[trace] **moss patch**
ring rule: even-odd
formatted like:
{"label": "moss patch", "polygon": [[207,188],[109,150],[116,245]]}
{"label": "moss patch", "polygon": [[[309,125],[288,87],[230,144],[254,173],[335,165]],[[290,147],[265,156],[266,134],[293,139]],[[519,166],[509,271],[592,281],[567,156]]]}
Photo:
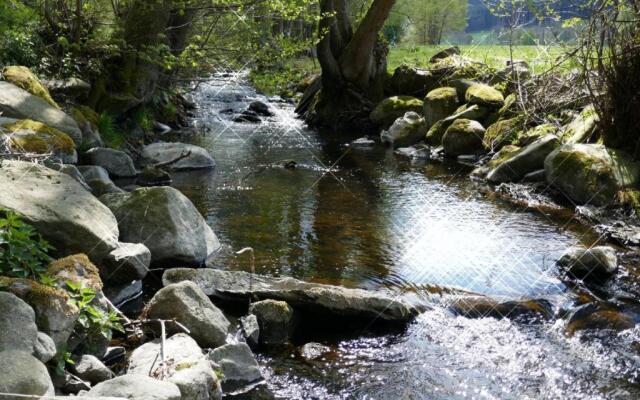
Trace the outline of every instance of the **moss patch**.
{"label": "moss patch", "polygon": [[75,283],[85,282],[86,286],[96,291],[102,290],[103,284],[100,278],[98,269],[89,259],[85,254],[77,254],[53,261],[47,268],[47,273],[56,279],[62,281],[57,283],[63,286],[66,281],[71,281]]}
{"label": "moss patch", "polygon": [[53,287],[42,284],[32,280],[20,278],[11,278],[2,276],[0,279],[0,285],[3,289],[12,293],[19,297],[33,307],[36,311],[46,309],[55,309],[67,315],[72,315],[77,313],[77,308],[68,303],[70,297],[66,291]]}
{"label": "moss patch", "polygon": [[67,153],[72,153],[75,149],[75,145],[72,139],[65,133],[36,121],[26,119],[14,122],[3,126],[5,135],[10,135],[10,139],[12,146],[19,150],[41,154],[57,151],[63,151]]}
{"label": "moss patch", "polygon": [[41,98],[51,105],[57,108],[61,108],[57,104],[51,97],[49,92],[43,84],[39,80],[36,75],[31,72],[27,67],[21,66],[7,66],[2,71],[3,79],[27,91],[32,94]]}
{"label": "moss patch", "polygon": [[504,103],[504,98],[501,92],[490,86],[482,84],[476,84],[468,88],[465,96],[466,100],[469,104],[474,104],[485,105],[491,107],[499,108],[503,107]]}
{"label": "moss patch", "polygon": [[519,117],[508,119],[500,120],[488,127],[484,137],[483,144],[487,150],[497,150],[507,144],[511,143],[517,139],[523,127],[523,119]]}
{"label": "moss patch", "polygon": [[556,134],[558,130],[558,127],[552,124],[545,124],[539,125],[524,132],[521,132],[516,140],[516,144],[520,146],[525,146],[532,143],[537,140],[550,134]]}
{"label": "moss patch", "polygon": [[382,125],[390,125],[398,118],[402,117],[406,112],[411,111],[418,113],[422,113],[423,101],[411,96],[394,96],[389,98],[382,100],[370,114],[370,118],[374,123]]}

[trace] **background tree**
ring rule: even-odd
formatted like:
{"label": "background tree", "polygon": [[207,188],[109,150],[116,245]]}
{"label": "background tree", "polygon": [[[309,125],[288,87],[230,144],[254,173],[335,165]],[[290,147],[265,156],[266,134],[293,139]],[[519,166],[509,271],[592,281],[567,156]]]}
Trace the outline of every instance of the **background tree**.
{"label": "background tree", "polygon": [[407,40],[414,44],[425,45],[437,45],[441,43],[444,36],[450,33],[463,31],[467,26],[467,8],[468,0],[400,0],[394,9],[394,12],[405,17],[407,25]]}

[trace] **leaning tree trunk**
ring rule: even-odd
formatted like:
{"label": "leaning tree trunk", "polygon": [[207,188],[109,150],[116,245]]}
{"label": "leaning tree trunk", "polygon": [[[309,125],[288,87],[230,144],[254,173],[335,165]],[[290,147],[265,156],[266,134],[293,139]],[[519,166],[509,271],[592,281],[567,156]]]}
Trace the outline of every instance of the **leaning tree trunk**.
{"label": "leaning tree trunk", "polygon": [[354,33],[348,14],[348,0],[320,0],[320,10],[323,17],[319,25],[321,39],[317,47],[318,58],[322,71],[321,79],[309,88],[298,107],[298,112],[304,115],[308,122],[313,126],[329,128],[338,132],[350,131],[355,129],[359,131],[371,129],[371,125],[368,116],[375,103],[383,98],[384,80],[386,76],[386,62],[387,46],[377,37],[396,0],[374,0],[367,13]]}

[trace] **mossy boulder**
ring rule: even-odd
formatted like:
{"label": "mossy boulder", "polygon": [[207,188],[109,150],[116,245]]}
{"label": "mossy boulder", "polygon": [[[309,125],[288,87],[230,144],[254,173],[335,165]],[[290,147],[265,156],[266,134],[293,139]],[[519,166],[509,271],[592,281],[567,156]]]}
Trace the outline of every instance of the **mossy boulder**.
{"label": "mossy boulder", "polygon": [[599,117],[593,105],[589,105],[582,110],[571,122],[562,129],[561,138],[564,143],[578,143],[595,142],[599,119]]}
{"label": "mossy boulder", "polygon": [[520,133],[516,139],[515,144],[519,146],[526,146],[530,144],[543,137],[550,135],[554,135],[558,132],[558,128],[555,124],[546,123],[534,127],[525,131]]}
{"label": "mossy boulder", "polygon": [[37,121],[27,119],[19,120],[5,119],[5,122],[0,121],[0,135],[8,137],[10,146],[12,150],[20,153],[32,153],[44,155],[50,154],[52,158],[56,161],[64,163],[76,163],[78,158],[74,142],[66,133]]}
{"label": "mossy boulder", "polygon": [[388,130],[383,130],[380,135],[382,142],[390,145],[395,148],[411,146],[424,138],[426,129],[424,118],[414,112],[408,112],[402,117],[397,119]]}
{"label": "mossy boulder", "polygon": [[294,311],[285,301],[281,301],[268,299],[256,302],[250,305],[249,309],[249,313],[255,315],[258,321],[260,332],[259,340],[261,344],[272,345],[283,345],[288,343],[292,337],[295,326]]}
{"label": "mossy boulder", "polygon": [[406,112],[411,111],[418,113],[421,113],[423,108],[423,102],[415,97],[409,96],[394,96],[385,99],[380,102],[371,113],[370,116],[371,121],[386,128],[390,126],[397,119],[403,116]]}
{"label": "mossy boulder", "polygon": [[64,347],[73,330],[80,311],[77,307],[69,303],[69,296],[66,291],[58,288],[45,285],[32,280],[17,278],[0,277],[0,284],[5,290],[14,294],[23,300],[34,309],[36,318],[36,323],[38,330],[43,332],[50,336],[59,350]]}
{"label": "mossy boulder", "polygon": [[498,117],[500,118],[507,119],[516,116],[518,107],[517,100],[517,94],[511,93],[504,99],[504,103],[502,107],[498,111]]}
{"label": "mossy boulder", "polygon": [[422,97],[428,92],[438,86],[443,74],[427,70],[410,67],[406,65],[402,65],[396,69],[391,77],[386,81],[386,90],[389,94],[400,95],[405,95],[417,97]]}
{"label": "mossy boulder", "polygon": [[485,131],[484,127],[480,123],[476,121],[465,119],[456,119],[447,129],[442,139],[442,145],[446,156],[454,157],[459,155],[476,154],[483,150],[482,142]]}
{"label": "mossy boulder", "polygon": [[506,145],[493,155],[491,159],[484,165],[480,166],[473,170],[471,176],[482,179],[486,178],[487,174],[503,163],[517,155],[522,149],[521,147],[513,145]]}
{"label": "mossy boulder", "polygon": [[519,134],[523,129],[523,120],[519,117],[508,119],[500,120],[489,126],[484,137],[483,144],[488,151],[496,151],[505,145],[513,143],[518,138]]}
{"label": "mossy boulder", "polygon": [[98,268],[93,264],[85,254],[74,254],[51,262],[47,268],[47,274],[53,278],[56,282],[58,287],[62,289],[66,289],[66,282],[69,281],[79,285],[85,288],[89,288],[97,292],[101,291],[103,287]]}
{"label": "mossy boulder", "polygon": [[431,126],[427,132],[425,139],[426,143],[431,146],[440,146],[442,143],[442,138],[448,127],[457,119],[465,119],[474,120],[479,122],[486,116],[489,111],[486,107],[475,105],[463,105],[456,110],[453,115],[438,121]]}
{"label": "mossy boulder", "polygon": [[466,102],[470,104],[477,104],[499,109],[504,106],[504,98],[501,92],[490,86],[483,84],[476,84],[467,89],[465,97]]}
{"label": "mossy boulder", "polygon": [[83,135],[83,140],[81,146],[84,149],[90,149],[96,147],[103,147],[104,143],[98,130],[98,125],[99,115],[93,110],[86,106],[79,106],[71,108],[70,113],[72,117],[76,122],[82,131]]}
{"label": "mossy boulder", "polygon": [[600,206],[614,203],[618,192],[625,189],[637,187],[640,179],[640,163],[634,160],[627,154],[621,151],[607,148],[603,145],[597,144],[567,144],[560,147],[546,157],[544,164],[547,181],[566,196],[577,203]]}
{"label": "mossy boulder", "polygon": [[449,116],[455,112],[459,105],[459,101],[456,89],[452,87],[442,87],[430,91],[426,96],[424,100],[424,116],[428,127],[431,127],[436,122]]}
{"label": "mossy boulder", "polygon": [[548,135],[530,144],[491,171],[487,176],[488,180],[495,183],[500,183],[518,181],[524,177],[528,173],[543,169],[546,156],[558,147],[560,144],[558,137],[554,135]]}
{"label": "mossy boulder", "polygon": [[52,98],[47,88],[42,84],[38,78],[29,68],[22,66],[7,66],[3,68],[2,73],[3,80],[11,83],[27,91],[32,94],[41,98],[54,107],[60,108],[56,102]]}
{"label": "mossy boulder", "polygon": [[633,317],[614,307],[605,304],[589,303],[581,306],[575,309],[570,313],[567,323],[565,327],[565,331],[568,335],[572,335],[579,331],[590,330],[602,330],[621,331],[634,328],[635,322]]}

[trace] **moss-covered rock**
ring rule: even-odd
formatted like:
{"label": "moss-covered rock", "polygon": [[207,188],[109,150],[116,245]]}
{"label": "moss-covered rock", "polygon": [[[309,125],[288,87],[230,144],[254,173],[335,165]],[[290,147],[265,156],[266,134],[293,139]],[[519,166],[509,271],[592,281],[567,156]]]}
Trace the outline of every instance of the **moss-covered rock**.
{"label": "moss-covered rock", "polygon": [[41,98],[51,105],[57,108],[60,108],[56,102],[52,99],[50,94],[46,87],[42,84],[36,75],[31,72],[31,70],[23,66],[6,66],[2,71],[2,76],[4,80],[10,82],[36,96]]}
{"label": "moss-covered rock", "polygon": [[400,95],[406,95],[418,97],[422,97],[428,92],[438,86],[442,75],[438,73],[422,69],[413,68],[406,65],[402,65],[396,69],[391,77],[387,81],[385,90],[391,94]]}
{"label": "moss-covered rock", "polygon": [[547,181],[566,196],[576,202],[582,204],[592,204],[598,206],[615,203],[617,192],[625,189],[637,187],[640,177],[640,164],[624,152],[607,148],[603,145],[597,144],[566,144],[552,152],[545,160],[544,164]]}
{"label": "moss-covered rock", "polygon": [[467,119],[481,122],[489,111],[486,107],[475,105],[463,105],[456,110],[453,115],[438,121],[431,126],[427,132],[425,139],[426,143],[431,146],[440,146],[442,143],[442,138],[448,127],[457,119]]}
{"label": "moss-covered rock", "polygon": [[513,93],[507,96],[504,100],[504,104],[498,111],[498,117],[500,118],[507,119],[516,116],[517,112],[517,95]]}
{"label": "moss-covered rock", "polygon": [[501,92],[490,86],[483,84],[478,84],[470,87],[466,90],[465,100],[470,104],[478,104],[498,109],[504,106],[504,98]]}
{"label": "moss-covered rock", "polygon": [[605,330],[620,331],[634,328],[635,322],[631,316],[614,307],[603,304],[589,303],[577,308],[570,313],[565,330],[568,335],[572,335],[579,331],[588,330]]}
{"label": "moss-covered rock", "polygon": [[42,123],[28,119],[16,120],[7,119],[0,129],[0,135],[4,136],[8,136],[10,145],[13,150],[19,152],[40,154],[44,155],[49,153],[55,159],[64,163],[77,163],[77,156],[74,141],[65,133]]}
{"label": "moss-covered rock", "polygon": [[421,116],[414,112],[408,112],[402,117],[397,119],[388,130],[383,130],[380,135],[382,142],[393,146],[394,148],[410,146],[425,138],[425,120]]}
{"label": "moss-covered rock", "polygon": [[554,135],[548,135],[530,144],[504,162],[488,173],[487,178],[490,181],[496,183],[511,182],[520,180],[527,174],[531,172],[543,169],[546,156],[559,146],[559,139]]}
{"label": "moss-covered rock", "polygon": [[510,144],[516,140],[519,134],[523,129],[523,120],[519,117],[508,119],[500,120],[489,126],[484,137],[483,144],[485,148],[490,151],[497,151],[506,144]]}
{"label": "moss-covered rock", "polygon": [[516,139],[515,144],[519,146],[526,146],[545,136],[552,135],[556,134],[558,130],[558,126],[548,123],[542,124],[520,133]]}
{"label": "moss-covered rock", "polygon": [[54,341],[58,349],[63,348],[72,332],[79,314],[79,309],[75,306],[69,303],[69,296],[67,292],[58,288],[47,286],[32,280],[17,278],[0,277],[0,286],[19,297],[27,303],[34,309],[36,317],[36,323],[38,330],[43,332],[50,336]]}
{"label": "moss-covered rock", "polygon": [[634,212],[637,217],[640,217],[640,190],[634,189],[626,189],[618,192],[618,202],[625,207]]}
{"label": "moss-covered rock", "polygon": [[47,274],[56,280],[58,287],[62,289],[66,289],[66,282],[69,281],[86,288],[90,288],[97,292],[101,291],[104,286],[100,277],[98,268],[93,264],[85,254],[76,254],[53,261],[47,268]]}
{"label": "moss-covered rock", "polygon": [[459,105],[459,101],[456,89],[453,87],[442,87],[430,91],[426,96],[424,100],[424,116],[428,127],[431,127],[436,122],[449,116],[455,112]]}
{"label": "moss-covered rock", "polygon": [[395,96],[384,99],[380,102],[371,113],[370,116],[371,121],[386,128],[390,126],[397,119],[403,116],[406,112],[411,111],[418,113],[421,113],[423,108],[423,101],[411,96]]}
{"label": "moss-covered rock", "polygon": [[442,139],[442,143],[446,156],[455,156],[467,154],[477,154],[483,150],[482,142],[485,130],[479,122],[466,119],[456,119],[447,129]]}
{"label": "moss-covered rock", "polygon": [[521,147],[513,145],[506,145],[493,155],[491,159],[484,165],[478,167],[472,171],[471,176],[482,179],[486,178],[487,174],[494,169],[503,163],[512,158],[519,153],[522,149]]}
{"label": "moss-covered rock", "polygon": [[597,139],[596,135],[599,121],[599,117],[593,105],[589,105],[582,110],[569,124],[562,129],[561,138],[564,143],[578,143],[595,142]]}

